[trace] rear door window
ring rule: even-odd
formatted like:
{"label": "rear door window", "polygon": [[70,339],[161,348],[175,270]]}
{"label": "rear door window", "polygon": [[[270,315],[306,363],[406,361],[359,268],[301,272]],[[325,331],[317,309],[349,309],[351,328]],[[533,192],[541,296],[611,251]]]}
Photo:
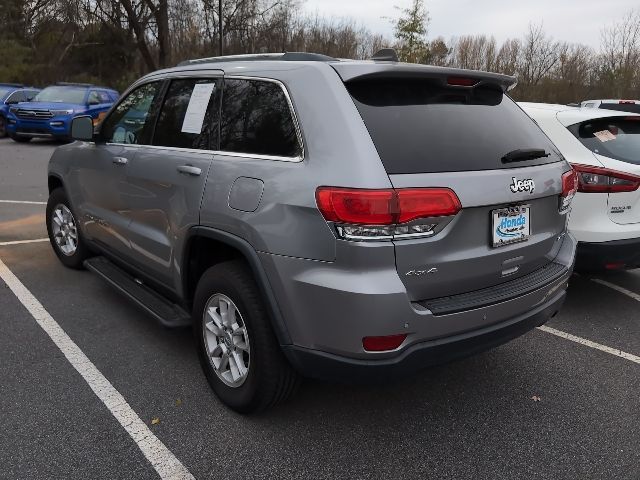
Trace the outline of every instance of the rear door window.
{"label": "rear door window", "polygon": [[640,164],[640,116],[612,117],[595,119],[569,126],[569,131],[586,147],[594,153],[617,160],[634,164]]}
{"label": "rear door window", "polygon": [[232,79],[228,78],[225,80],[222,104],[220,150],[229,152],[284,157],[300,157],[302,152],[290,106],[282,87],[278,83],[258,80]]}
{"label": "rear door window", "polygon": [[[506,95],[500,89],[480,86],[470,89],[445,87],[436,79],[421,78],[417,79],[371,79],[350,81],[346,86],[354,101],[377,149],[388,174],[405,174],[486,170],[523,167],[553,162],[560,159],[552,143],[532,120]],[[503,163],[501,159],[506,154],[517,149],[544,149],[550,156],[512,163]]]}
{"label": "rear door window", "polygon": [[[219,96],[217,86],[221,79],[211,78],[204,79],[181,79],[172,81],[164,100],[156,125],[153,141],[153,145],[200,149],[216,149],[218,138]],[[198,109],[203,116],[194,119],[193,114],[198,115]]]}

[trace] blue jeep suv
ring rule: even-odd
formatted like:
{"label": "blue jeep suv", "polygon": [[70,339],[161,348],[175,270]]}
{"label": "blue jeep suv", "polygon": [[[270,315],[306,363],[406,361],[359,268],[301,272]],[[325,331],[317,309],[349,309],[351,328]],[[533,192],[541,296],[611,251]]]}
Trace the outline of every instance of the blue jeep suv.
{"label": "blue jeep suv", "polygon": [[66,141],[71,139],[71,120],[78,115],[91,116],[95,124],[99,122],[119,96],[118,92],[114,90],[89,84],[76,84],[60,83],[45,88],[36,95],[32,101],[10,107],[7,119],[7,132],[13,140],[20,142],[29,142],[33,137],[50,138]]}
{"label": "blue jeep suv", "polygon": [[18,103],[32,100],[40,90],[32,87],[26,87],[21,84],[14,84],[0,83],[0,138],[4,138],[7,133],[6,128],[8,115],[10,106],[14,105]]}

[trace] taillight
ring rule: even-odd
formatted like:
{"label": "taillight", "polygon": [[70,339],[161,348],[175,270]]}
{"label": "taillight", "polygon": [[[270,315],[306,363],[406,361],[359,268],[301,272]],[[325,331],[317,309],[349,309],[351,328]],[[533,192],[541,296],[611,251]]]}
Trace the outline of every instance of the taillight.
{"label": "taillight", "polygon": [[394,190],[373,190],[321,187],[317,189],[316,196],[318,206],[326,220],[351,224],[386,225],[394,223],[393,206]]}
{"label": "taillight", "polygon": [[561,213],[566,213],[568,210],[575,195],[577,191],[578,180],[577,173],[573,168],[562,175],[562,193],[560,196],[560,202],[559,209]]}
{"label": "taillight", "polygon": [[332,187],[319,187],[316,192],[316,197],[318,208],[326,220],[335,222],[337,231],[340,236],[347,239],[364,240],[388,239],[403,236],[427,236],[432,234],[437,223],[415,222],[422,219],[454,215],[461,209],[461,204],[456,194],[448,188],[369,189],[359,189]]}
{"label": "taillight", "polygon": [[447,84],[451,86],[462,86],[469,87],[474,86],[479,83],[479,80],[471,78],[463,77],[453,77],[447,77]]}
{"label": "taillight", "polygon": [[640,176],[638,176],[604,168],[582,165],[572,165],[578,174],[578,192],[589,193],[606,193],[629,192],[637,190],[640,186]]}
{"label": "taillight", "polygon": [[456,194],[451,190],[447,188],[421,188],[417,189],[402,189],[396,190],[398,205],[398,214],[394,223],[405,223],[419,218],[430,217],[448,216],[456,214],[461,208],[460,202]]}

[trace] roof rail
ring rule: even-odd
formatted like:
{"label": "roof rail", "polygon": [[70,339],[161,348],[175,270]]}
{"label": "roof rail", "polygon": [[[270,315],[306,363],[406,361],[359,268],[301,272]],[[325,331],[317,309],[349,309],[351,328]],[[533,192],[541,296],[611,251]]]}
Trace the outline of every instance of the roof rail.
{"label": "roof rail", "polygon": [[387,61],[398,62],[399,60],[395,49],[391,48],[385,48],[376,52],[371,58],[371,60],[378,61]]}
{"label": "roof rail", "polygon": [[339,61],[336,58],[321,54],[302,52],[286,52],[282,53],[245,54],[237,55],[233,55],[213,57],[208,57],[197,59],[186,60],[178,64],[178,66],[183,66],[196,64],[225,62],[242,61],[270,60],[289,61],[315,61],[326,62]]}

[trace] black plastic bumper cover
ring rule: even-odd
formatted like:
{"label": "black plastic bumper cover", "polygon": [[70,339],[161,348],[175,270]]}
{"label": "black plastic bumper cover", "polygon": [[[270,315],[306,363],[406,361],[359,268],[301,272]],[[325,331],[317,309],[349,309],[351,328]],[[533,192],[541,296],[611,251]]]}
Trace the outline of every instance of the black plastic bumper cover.
{"label": "black plastic bumper cover", "polygon": [[576,268],[583,270],[605,269],[607,264],[624,264],[624,268],[633,268],[640,267],[640,237],[635,239],[619,240],[615,241],[594,243],[579,242],[577,247]]}
{"label": "black plastic bumper cover", "polygon": [[477,330],[444,338],[412,345],[395,357],[376,360],[355,359],[290,345],[282,347],[291,365],[304,376],[326,380],[351,382],[384,380],[402,378],[429,366],[445,363],[493,348],[520,336],[534,328],[543,324],[558,312],[565,300],[566,292],[563,290],[554,297],[537,308],[521,316]]}

